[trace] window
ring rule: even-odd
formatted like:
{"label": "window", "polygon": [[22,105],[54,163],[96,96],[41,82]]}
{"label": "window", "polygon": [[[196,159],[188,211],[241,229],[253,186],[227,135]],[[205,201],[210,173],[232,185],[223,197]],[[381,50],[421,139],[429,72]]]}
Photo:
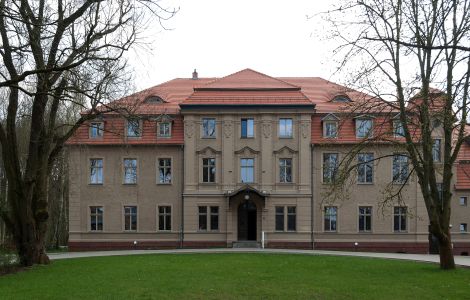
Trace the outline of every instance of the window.
{"label": "window", "polygon": [[203,130],[202,135],[203,138],[215,138],[216,136],[216,120],[213,118],[204,118],[202,122],[203,126]]}
{"label": "window", "polygon": [[359,231],[362,232],[367,232],[371,231],[372,223],[372,207],[368,206],[363,206],[365,207],[359,207]]}
{"label": "window", "polygon": [[215,158],[203,158],[203,182],[206,183],[215,183],[216,179],[216,162]]}
{"label": "window", "polygon": [[364,138],[369,137],[372,133],[372,120],[370,119],[356,119],[356,137],[359,138]]}
{"label": "window", "polygon": [[137,182],[137,159],[124,159],[124,184],[136,184]]}
{"label": "window", "polygon": [[440,162],[441,160],[441,140],[439,139],[434,139],[433,143],[432,152],[433,161],[436,162]]}
{"label": "window", "polygon": [[279,137],[284,138],[289,138],[293,136],[293,120],[289,118],[284,118],[279,120]]}
{"label": "window", "polygon": [[358,154],[358,165],[357,169],[358,175],[358,183],[373,183],[373,179],[374,157],[373,153],[362,153]]}
{"label": "window", "polygon": [[254,120],[252,119],[241,119],[241,137],[244,138],[253,138],[254,136]]}
{"label": "window", "polygon": [[465,196],[463,196],[459,198],[459,202],[460,206],[467,206],[467,197]]}
{"label": "window", "polygon": [[[200,206],[198,207],[199,221],[199,229],[200,231],[204,231],[208,230],[209,227],[211,231],[212,230],[219,230],[219,207],[217,206]],[[210,213],[209,226],[208,225],[208,209]]]}
{"label": "window", "polygon": [[210,209],[210,229],[213,230],[219,230],[219,207],[217,206],[211,206]]}
{"label": "window", "polygon": [[336,231],[337,229],[337,207],[332,206],[328,206],[324,208],[324,230],[327,231]]}
{"label": "window", "polygon": [[159,179],[159,183],[164,184],[168,184],[172,182],[172,176],[171,171],[172,173],[171,166],[171,159],[169,158],[162,158],[157,161],[159,161],[158,165]]}
{"label": "window", "polygon": [[[275,209],[275,230],[278,231],[284,231],[285,228],[287,228],[287,231],[296,231],[296,207],[294,206],[286,206],[288,207],[280,206],[276,206]],[[287,223],[287,227],[285,226]],[[287,212],[287,214],[284,213]]]}
{"label": "window", "polygon": [[90,183],[93,184],[103,184],[103,159],[90,159]]}
{"label": "window", "polygon": [[171,137],[171,123],[169,122],[160,122],[158,126],[158,136],[161,137]]}
{"label": "window", "polygon": [[338,166],[338,154],[336,153],[324,153],[323,156],[323,182],[326,183],[331,183],[334,181],[336,174]]}
{"label": "window", "polygon": [[279,160],[280,172],[280,182],[283,183],[292,183],[292,159],[288,158],[284,158]]}
{"label": "window", "polygon": [[406,183],[406,182],[408,178],[408,158],[406,155],[398,154],[393,156],[392,161],[393,166],[392,167],[392,179],[394,183]]}
{"label": "window", "polygon": [[244,183],[253,183],[254,181],[254,159],[250,158],[243,158],[240,160],[241,174],[241,182]]}
{"label": "window", "polygon": [[336,121],[324,121],[323,125],[324,127],[323,136],[327,138],[336,138],[337,136],[338,122]]}
{"label": "window", "polygon": [[103,231],[103,207],[101,206],[91,206],[90,209],[90,230],[93,231]]}
{"label": "window", "polygon": [[199,221],[199,230],[207,230],[207,207],[205,206],[200,206],[198,207]]}
{"label": "window", "polygon": [[104,124],[103,122],[92,122],[90,126],[90,137],[93,138],[98,138],[103,136]]}
{"label": "window", "polygon": [[163,231],[170,231],[171,229],[171,206],[159,206],[158,209],[158,230]]}
{"label": "window", "polygon": [[135,206],[125,206],[124,209],[124,217],[125,231],[136,231],[137,229],[137,207]]}
{"label": "window", "polygon": [[282,206],[276,206],[275,209],[275,230],[278,231],[284,231],[284,207]]}
{"label": "window", "polygon": [[460,232],[464,233],[467,232],[467,223],[461,223],[460,226]]}
{"label": "window", "polygon": [[403,232],[407,231],[407,208],[405,207],[394,207],[394,231],[397,232]]}
{"label": "window", "polygon": [[127,121],[127,136],[130,137],[139,137],[141,136],[140,121],[137,119],[131,119]]}
{"label": "window", "polygon": [[404,128],[401,121],[399,120],[394,120],[393,123],[393,133],[395,137],[405,137]]}
{"label": "window", "polygon": [[296,207],[294,206],[288,206],[287,209],[287,230],[290,231],[296,231]]}

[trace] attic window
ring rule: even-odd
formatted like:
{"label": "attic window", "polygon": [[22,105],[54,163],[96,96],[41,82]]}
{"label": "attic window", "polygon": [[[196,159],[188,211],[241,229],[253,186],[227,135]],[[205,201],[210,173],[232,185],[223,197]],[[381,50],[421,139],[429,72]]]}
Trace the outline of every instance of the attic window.
{"label": "attic window", "polygon": [[335,102],[351,102],[351,100],[348,96],[344,95],[337,95],[339,96],[335,96],[332,101]]}
{"label": "attic window", "polygon": [[165,102],[161,97],[154,95],[155,96],[150,96],[146,98],[144,102],[147,103],[157,103],[155,104],[161,103],[165,103]]}

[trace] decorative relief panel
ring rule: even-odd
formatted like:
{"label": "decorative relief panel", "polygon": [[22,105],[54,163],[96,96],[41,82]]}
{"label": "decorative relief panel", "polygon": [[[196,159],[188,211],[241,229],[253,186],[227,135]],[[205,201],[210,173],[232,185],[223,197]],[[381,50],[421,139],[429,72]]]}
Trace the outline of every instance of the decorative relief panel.
{"label": "decorative relief panel", "polygon": [[303,138],[307,138],[309,135],[309,124],[306,122],[301,124],[301,133]]}
{"label": "decorative relief panel", "polygon": [[185,134],[187,138],[192,138],[192,137],[194,134],[195,130],[195,126],[193,122],[185,122],[185,124],[184,128]]}
{"label": "decorative relief panel", "polygon": [[263,123],[262,126],[262,131],[265,138],[269,138],[271,135],[271,124],[269,123]]}
{"label": "decorative relief panel", "polygon": [[232,133],[232,124],[228,122],[224,122],[223,130],[224,134],[225,137],[227,138],[231,137]]}

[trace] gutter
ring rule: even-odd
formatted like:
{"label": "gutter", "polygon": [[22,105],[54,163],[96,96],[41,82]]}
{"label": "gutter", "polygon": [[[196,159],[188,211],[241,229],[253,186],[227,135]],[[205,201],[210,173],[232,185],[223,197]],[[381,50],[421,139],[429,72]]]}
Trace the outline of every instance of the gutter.
{"label": "gutter", "polygon": [[314,146],[315,145],[311,144],[311,166],[310,170],[311,180],[311,226],[311,247],[313,251],[314,249],[314,187],[314,151]]}
{"label": "gutter", "polygon": [[184,151],[184,145],[185,144],[181,145],[182,153],[182,166],[181,168],[182,172],[181,189],[182,187],[181,194],[181,211],[180,230],[180,248],[184,248],[184,193],[185,177],[184,173],[185,169],[184,170],[185,166],[184,156],[185,158]]}

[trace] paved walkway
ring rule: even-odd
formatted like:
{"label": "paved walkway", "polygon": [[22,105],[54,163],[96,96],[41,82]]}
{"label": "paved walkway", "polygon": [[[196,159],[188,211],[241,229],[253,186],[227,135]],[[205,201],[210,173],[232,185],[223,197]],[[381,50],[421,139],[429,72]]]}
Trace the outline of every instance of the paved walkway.
{"label": "paved walkway", "polygon": [[[74,258],[108,256],[131,255],[154,254],[182,254],[205,253],[261,253],[284,254],[319,255],[350,256],[379,258],[407,260],[439,263],[439,255],[415,254],[383,253],[359,252],[325,251],[317,250],[298,250],[276,249],[260,249],[238,248],[221,248],[219,249],[184,249],[162,250],[133,250],[111,251],[79,252],[55,253],[49,254],[50,259],[55,260]],[[470,267],[470,257],[462,256],[455,256],[455,261],[457,265]]]}

